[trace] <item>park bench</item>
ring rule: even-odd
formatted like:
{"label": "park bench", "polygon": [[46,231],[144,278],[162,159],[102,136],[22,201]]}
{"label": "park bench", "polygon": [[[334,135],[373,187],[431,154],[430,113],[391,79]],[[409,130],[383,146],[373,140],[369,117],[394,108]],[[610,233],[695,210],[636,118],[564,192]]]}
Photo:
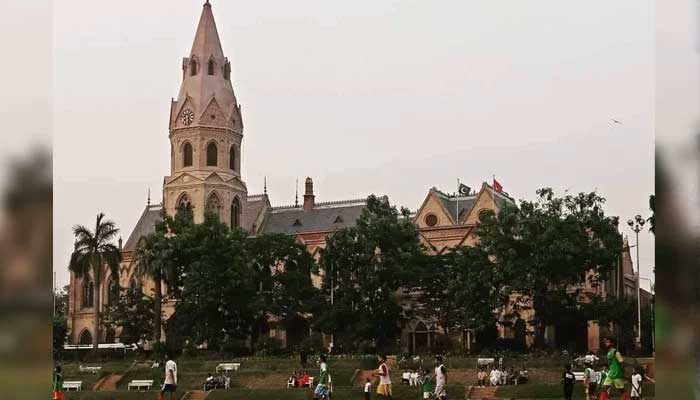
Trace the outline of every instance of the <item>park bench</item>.
{"label": "park bench", "polygon": [[584,379],[584,372],[573,372],[576,381],[583,381]]}
{"label": "park bench", "polygon": [[152,380],[132,380],[128,385],[128,390],[132,390],[130,389],[134,388],[137,390],[141,390],[141,388],[145,388],[145,390],[150,390],[153,385],[154,381]]}
{"label": "park bench", "polygon": [[225,372],[236,371],[240,368],[240,363],[220,363],[216,368],[216,372],[223,371]]}
{"label": "park bench", "polygon": [[95,374],[99,373],[102,369],[102,367],[100,366],[82,366],[82,364],[79,368],[80,371],[82,372],[86,372]]}
{"label": "park bench", "polygon": [[[305,384],[301,387],[306,387],[313,388],[314,386],[314,378],[310,376],[306,384]],[[288,380],[287,384],[287,388],[294,388],[294,383],[292,380]]]}
{"label": "park bench", "polygon": [[477,369],[478,369],[483,366],[487,366],[490,365],[495,364],[495,358],[477,358],[476,365]]}
{"label": "park bench", "polygon": [[64,381],[63,385],[63,389],[67,391],[73,390],[80,391],[82,390],[82,381]]}

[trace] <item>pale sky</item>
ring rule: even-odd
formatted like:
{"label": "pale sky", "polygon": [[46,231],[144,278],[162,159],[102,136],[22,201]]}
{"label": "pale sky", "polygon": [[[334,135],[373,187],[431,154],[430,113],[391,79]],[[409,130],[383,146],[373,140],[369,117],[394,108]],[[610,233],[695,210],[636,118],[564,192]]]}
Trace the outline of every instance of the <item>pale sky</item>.
{"label": "pale sky", "polygon": [[[606,212],[626,220],[637,214],[648,216],[648,196],[654,192],[654,19],[650,0],[563,2],[559,0],[521,1],[462,1],[359,0],[351,2],[312,0],[251,2],[211,0],[225,54],[231,61],[233,82],[245,124],[241,171],[251,194],[261,193],[265,175],[273,206],[294,203],[295,178],[313,177],[318,202],[363,197],[371,193],[388,195],[392,203],[416,210],[432,185],[453,193],[458,178],[474,188],[494,175],[515,198],[533,199],[537,188],[548,186],[561,193],[597,190],[608,199]],[[154,203],[160,202],[163,177],[169,174],[168,118],[171,97],[177,96],[181,77],[181,59],[189,54],[203,0],[97,1],[63,0],[54,10],[54,266],[62,283],[68,282],[67,264],[73,243],[72,224],[93,224],[96,213],[103,211],[120,225],[125,241],[145,207],[149,187]],[[652,235],[640,233],[642,277],[651,277],[654,256]],[[625,224],[621,232],[632,234]]]}

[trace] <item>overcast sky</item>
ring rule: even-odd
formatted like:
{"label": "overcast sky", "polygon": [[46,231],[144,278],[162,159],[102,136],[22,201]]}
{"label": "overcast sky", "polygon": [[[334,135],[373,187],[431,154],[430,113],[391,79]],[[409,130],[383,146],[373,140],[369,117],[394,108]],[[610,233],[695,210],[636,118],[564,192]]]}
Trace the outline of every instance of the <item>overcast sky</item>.
{"label": "overcast sky", "polygon": [[[264,176],[273,205],[293,204],[296,178],[313,177],[318,202],[363,197],[371,193],[388,195],[393,203],[416,210],[432,185],[451,193],[458,179],[475,188],[494,175],[515,198],[533,199],[536,188],[549,186],[561,193],[597,190],[608,199],[606,211],[625,220],[637,214],[648,215],[648,197],[654,190],[653,12],[650,0],[585,1],[427,1],[358,0],[351,2],[315,0],[249,2],[211,0],[225,54],[232,61],[234,90],[242,107],[245,126],[242,172],[251,194],[262,193]],[[67,264],[73,241],[71,225],[92,223],[101,210],[118,223],[125,241],[146,205],[148,187],[154,203],[160,202],[163,177],[169,173],[168,117],[171,97],[177,96],[181,77],[181,58],[188,55],[204,0],[97,1],[63,0],[54,10],[54,171],[55,181],[54,257],[60,283],[68,281]],[[654,258],[652,235],[641,233],[642,276],[650,276]]]}

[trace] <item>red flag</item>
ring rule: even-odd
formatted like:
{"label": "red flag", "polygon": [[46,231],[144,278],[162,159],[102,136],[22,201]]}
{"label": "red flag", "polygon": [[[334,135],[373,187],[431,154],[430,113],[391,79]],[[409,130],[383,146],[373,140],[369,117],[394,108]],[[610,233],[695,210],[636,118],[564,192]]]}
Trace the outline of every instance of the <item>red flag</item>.
{"label": "red flag", "polygon": [[500,193],[503,191],[503,188],[501,184],[494,178],[493,181],[493,186],[494,190]]}

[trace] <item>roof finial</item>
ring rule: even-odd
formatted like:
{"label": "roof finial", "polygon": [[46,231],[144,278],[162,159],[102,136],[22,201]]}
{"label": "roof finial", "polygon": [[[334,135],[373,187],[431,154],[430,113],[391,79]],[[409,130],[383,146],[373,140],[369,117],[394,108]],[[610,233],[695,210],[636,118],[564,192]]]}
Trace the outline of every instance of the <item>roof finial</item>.
{"label": "roof finial", "polygon": [[148,189],[148,194],[147,205],[150,206],[151,202],[151,195],[150,186]]}
{"label": "roof finial", "polygon": [[295,200],[295,207],[298,207],[298,176],[296,179]]}
{"label": "roof finial", "polygon": [[266,175],[264,178],[264,194],[267,195],[267,190]]}

